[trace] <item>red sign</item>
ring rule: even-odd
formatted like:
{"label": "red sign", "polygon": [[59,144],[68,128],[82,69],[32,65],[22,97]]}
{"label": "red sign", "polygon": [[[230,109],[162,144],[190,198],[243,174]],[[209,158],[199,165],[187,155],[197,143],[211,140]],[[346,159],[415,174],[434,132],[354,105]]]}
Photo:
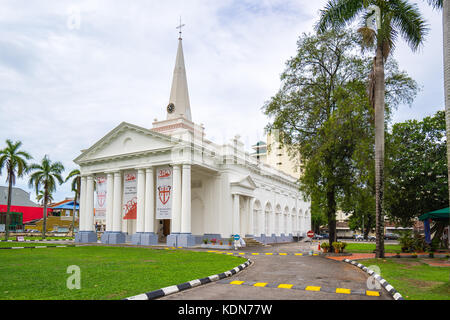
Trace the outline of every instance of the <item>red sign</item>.
{"label": "red sign", "polygon": [[315,231],[308,231],[307,235],[309,238],[313,238],[315,233],[313,232]]}

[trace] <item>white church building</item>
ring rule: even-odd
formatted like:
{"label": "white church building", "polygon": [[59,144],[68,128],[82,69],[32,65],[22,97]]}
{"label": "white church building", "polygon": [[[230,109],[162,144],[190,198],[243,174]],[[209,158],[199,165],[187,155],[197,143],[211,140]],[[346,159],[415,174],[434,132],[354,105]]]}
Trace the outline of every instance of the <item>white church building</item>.
{"label": "white church building", "polygon": [[97,242],[96,221],[104,221],[106,229],[101,238],[102,243],[115,244],[129,242],[139,245],[155,245],[164,243],[169,246],[190,247],[200,244],[204,238],[226,239],[238,233],[241,237],[251,237],[263,243],[291,242],[294,236],[304,236],[311,227],[310,202],[304,201],[296,178],[256,159],[244,150],[244,145],[239,136],[232,139],[229,144],[220,145],[206,139],[203,126],[194,123],[192,119],[182,43],[180,36],[166,121],[154,121],[152,129],[140,127],[129,123],[122,123],[76,158],[74,162],[80,166],[81,178],[80,213],[80,227],[75,242]]}

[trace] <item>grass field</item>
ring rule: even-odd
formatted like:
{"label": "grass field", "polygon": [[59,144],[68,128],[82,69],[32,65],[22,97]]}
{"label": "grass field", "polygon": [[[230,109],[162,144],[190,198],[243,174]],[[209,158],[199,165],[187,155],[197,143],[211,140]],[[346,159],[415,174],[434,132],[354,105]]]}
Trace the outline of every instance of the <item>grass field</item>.
{"label": "grass field", "polygon": [[[344,252],[363,253],[371,253],[375,250],[376,244],[374,243],[347,243],[347,245]],[[401,251],[401,246],[398,244],[385,244],[385,252],[388,253],[400,253]]]}
{"label": "grass field", "polygon": [[[404,258],[398,259],[390,258],[388,259],[379,259],[359,260],[357,261],[368,267],[372,265],[378,266],[381,272],[381,276],[387,280],[406,300],[450,300],[450,286],[449,281],[450,271],[450,267],[433,267],[424,263],[422,259],[414,258],[410,259]],[[433,261],[445,260],[447,259],[433,259]]]}
{"label": "grass field", "polygon": [[[67,300],[91,299],[102,300],[121,299],[146,292],[227,271],[245,262],[244,258],[203,252],[196,252],[184,250],[159,250],[144,248],[132,248],[89,246],[80,247],[37,249],[0,250],[0,299]],[[67,268],[72,265],[79,266],[81,271],[81,290],[69,290],[66,285],[68,278],[72,275],[67,273]]]}

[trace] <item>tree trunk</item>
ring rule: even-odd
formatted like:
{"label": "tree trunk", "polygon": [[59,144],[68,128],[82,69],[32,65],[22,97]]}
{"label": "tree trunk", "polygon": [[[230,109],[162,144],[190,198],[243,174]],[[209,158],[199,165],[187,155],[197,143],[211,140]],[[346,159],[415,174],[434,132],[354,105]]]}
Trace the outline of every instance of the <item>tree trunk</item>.
{"label": "tree trunk", "polygon": [[75,178],[77,179],[77,187],[75,193],[74,203],[73,212],[72,230],[72,236],[74,236],[75,232],[74,233],[75,225],[75,220],[76,206],[78,198],[78,196],[80,193],[80,184],[81,182],[79,178]]}
{"label": "tree trunk", "polygon": [[446,121],[447,145],[448,176],[449,194],[449,207],[450,205],[450,38],[450,0],[443,0],[443,33],[444,39],[443,43],[444,51],[444,91],[445,99]]}
{"label": "tree trunk", "polygon": [[47,187],[45,187],[44,190],[44,207],[43,218],[44,218],[43,223],[42,236],[44,240],[46,237],[46,232],[47,214],[47,210],[48,192]]}
{"label": "tree trunk", "polygon": [[375,95],[374,99],[375,109],[375,184],[376,214],[376,258],[384,258],[384,236],[383,205],[384,171],[384,120],[385,98],[385,84],[384,61],[382,46],[382,42],[377,46],[377,51],[375,63]]}
{"label": "tree trunk", "polygon": [[75,192],[74,202],[73,209],[73,216],[71,232],[72,230],[72,236],[74,235],[75,221],[76,206],[77,200],[77,192]]}
{"label": "tree trunk", "polygon": [[327,210],[328,224],[330,252],[333,252],[334,248],[333,249],[332,243],[336,241],[337,240],[336,229],[336,207],[335,194],[334,185],[327,193]]}
{"label": "tree trunk", "polygon": [[7,208],[5,223],[5,240],[8,240],[9,234],[10,215],[10,211],[12,200],[12,175],[13,173],[11,169],[10,169],[8,173],[9,177],[8,189],[8,193]]}

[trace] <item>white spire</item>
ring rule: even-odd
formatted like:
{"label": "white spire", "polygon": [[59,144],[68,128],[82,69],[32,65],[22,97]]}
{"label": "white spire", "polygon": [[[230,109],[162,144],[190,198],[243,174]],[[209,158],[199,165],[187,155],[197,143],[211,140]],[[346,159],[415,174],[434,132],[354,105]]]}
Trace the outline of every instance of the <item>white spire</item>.
{"label": "white spire", "polygon": [[180,27],[180,34],[177,54],[175,67],[174,72],[169,104],[167,108],[167,120],[183,117],[188,120],[192,121],[191,115],[190,104],[187,81],[183,50],[182,44],[181,31]]}

